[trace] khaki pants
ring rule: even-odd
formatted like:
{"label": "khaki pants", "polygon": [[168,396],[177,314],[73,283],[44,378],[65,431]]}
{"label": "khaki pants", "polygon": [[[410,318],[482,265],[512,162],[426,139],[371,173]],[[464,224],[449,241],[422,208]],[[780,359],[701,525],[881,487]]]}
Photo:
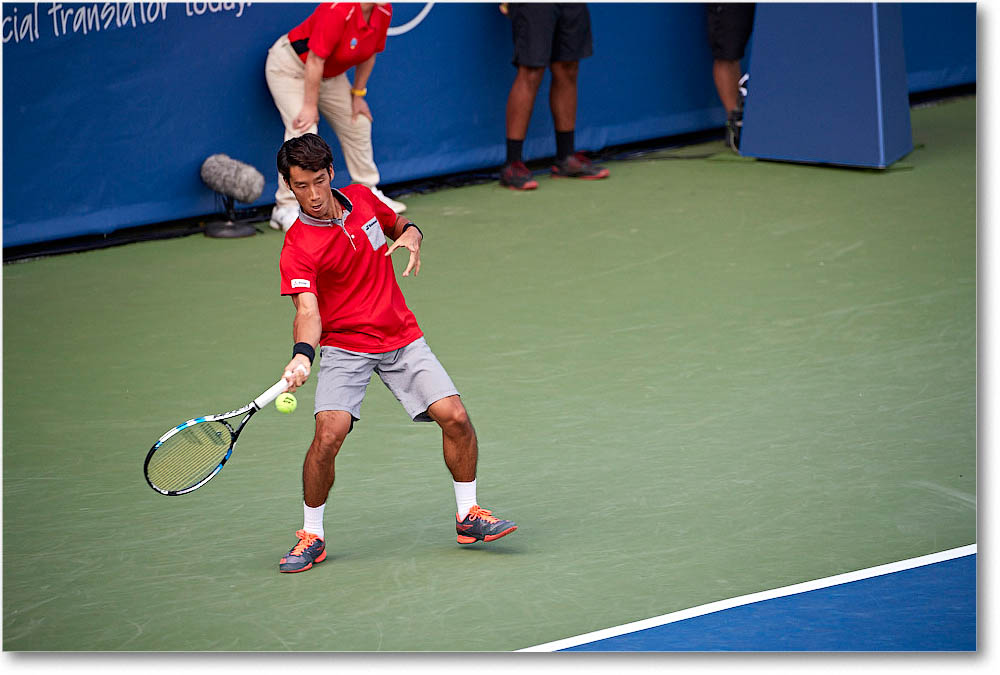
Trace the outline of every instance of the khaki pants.
{"label": "khaki pants", "polygon": [[[345,73],[334,77],[321,80],[318,104],[319,111],[334,130],[339,140],[348,172],[353,182],[373,187],[378,186],[380,175],[374,162],[371,135],[371,121],[360,115],[352,122],[350,84]],[[265,70],[267,84],[285,127],[284,140],[309,132],[317,133],[317,125],[313,126],[305,132],[294,131],[291,126],[292,121],[301,110],[304,94],[304,65],[291,46],[286,35],[279,38],[269,50]],[[276,207],[297,207],[297,201],[279,174],[278,188],[275,194]]]}

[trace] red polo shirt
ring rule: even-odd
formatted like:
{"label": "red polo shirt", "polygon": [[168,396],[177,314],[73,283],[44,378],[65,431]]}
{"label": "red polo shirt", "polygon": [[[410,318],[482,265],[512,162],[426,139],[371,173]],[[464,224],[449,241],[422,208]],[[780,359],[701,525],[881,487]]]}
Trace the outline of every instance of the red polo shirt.
{"label": "red polo shirt", "polygon": [[[323,77],[328,78],[336,76],[365,61],[376,53],[384,50],[392,13],[392,4],[377,5],[373,8],[369,21],[365,20],[359,3],[335,3],[321,3],[306,20],[288,33],[288,38],[305,64],[309,50],[325,60]],[[303,45],[308,47],[308,51],[302,50]]]}
{"label": "red polo shirt", "polygon": [[281,294],[286,296],[309,291],[317,296],[322,324],[321,345],[368,353],[388,352],[405,346],[423,335],[399,288],[390,256],[386,258],[387,244],[385,233],[394,227],[396,214],[372,194],[366,186],[354,184],[333,192],[344,207],[343,225],[315,220],[302,213],[286,233],[280,257]]}

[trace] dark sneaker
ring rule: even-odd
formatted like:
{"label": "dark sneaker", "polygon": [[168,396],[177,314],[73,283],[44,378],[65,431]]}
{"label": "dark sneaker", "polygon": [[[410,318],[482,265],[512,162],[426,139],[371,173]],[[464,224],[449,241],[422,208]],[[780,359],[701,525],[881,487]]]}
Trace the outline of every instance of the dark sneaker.
{"label": "dark sneaker", "polygon": [[587,180],[603,179],[609,176],[609,170],[603,167],[598,167],[588,158],[583,153],[577,152],[562,160],[557,159],[551,168],[551,172],[554,177],[564,177],[579,178]]}
{"label": "dark sneaker", "polygon": [[741,110],[735,110],[728,113],[726,128],[726,141],[728,146],[735,152],[739,153],[740,145],[740,140],[743,123],[743,115]]}
{"label": "dark sneaker", "polygon": [[503,167],[500,176],[500,184],[505,187],[516,190],[531,190],[538,188],[538,183],[534,180],[530,171],[523,162],[513,162]]}
{"label": "dark sneaker", "polygon": [[506,535],[516,530],[517,526],[514,522],[500,519],[492,515],[489,511],[474,505],[463,521],[459,521],[456,513],[456,521],[457,543],[462,544],[469,544],[479,541],[490,542]]}
{"label": "dark sneaker", "polygon": [[283,573],[291,573],[304,571],[310,569],[314,563],[319,563],[326,559],[325,542],[314,534],[300,530],[295,533],[299,540],[286,556],[282,558],[279,564],[279,571]]}

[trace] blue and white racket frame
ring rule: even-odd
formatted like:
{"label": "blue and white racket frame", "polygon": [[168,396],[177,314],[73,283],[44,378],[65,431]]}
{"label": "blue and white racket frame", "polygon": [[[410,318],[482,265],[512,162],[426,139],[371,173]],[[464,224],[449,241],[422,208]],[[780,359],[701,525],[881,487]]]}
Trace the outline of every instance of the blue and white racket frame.
{"label": "blue and white racket frame", "polygon": [[[282,378],[259,396],[243,407],[220,414],[197,417],[186,421],[174,427],[159,438],[146,455],[143,468],[145,480],[153,490],[163,495],[172,496],[187,494],[203,486],[218,474],[231,456],[239,435],[251,417],[258,411],[273,401],[289,388],[289,382]],[[212,472],[195,484],[180,490],[166,490],[154,484],[149,476],[148,469],[151,459],[159,448],[170,438],[182,431],[198,424],[213,421],[223,422],[231,431],[231,439],[228,450]],[[246,414],[235,430],[226,420]]]}

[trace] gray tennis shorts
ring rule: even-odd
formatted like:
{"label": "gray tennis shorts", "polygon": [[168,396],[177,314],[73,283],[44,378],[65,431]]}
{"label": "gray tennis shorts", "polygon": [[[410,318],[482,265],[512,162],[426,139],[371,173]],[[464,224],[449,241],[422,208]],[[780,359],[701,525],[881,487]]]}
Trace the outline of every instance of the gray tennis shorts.
{"label": "gray tennis shorts", "polygon": [[321,346],[321,360],[315,396],[315,414],[324,411],[337,410],[349,412],[354,420],[360,420],[360,408],[373,372],[378,373],[382,381],[402,405],[414,422],[433,422],[426,412],[431,404],[445,397],[459,394],[447,373],[422,337],[399,349],[384,353],[361,353],[328,346]]}

